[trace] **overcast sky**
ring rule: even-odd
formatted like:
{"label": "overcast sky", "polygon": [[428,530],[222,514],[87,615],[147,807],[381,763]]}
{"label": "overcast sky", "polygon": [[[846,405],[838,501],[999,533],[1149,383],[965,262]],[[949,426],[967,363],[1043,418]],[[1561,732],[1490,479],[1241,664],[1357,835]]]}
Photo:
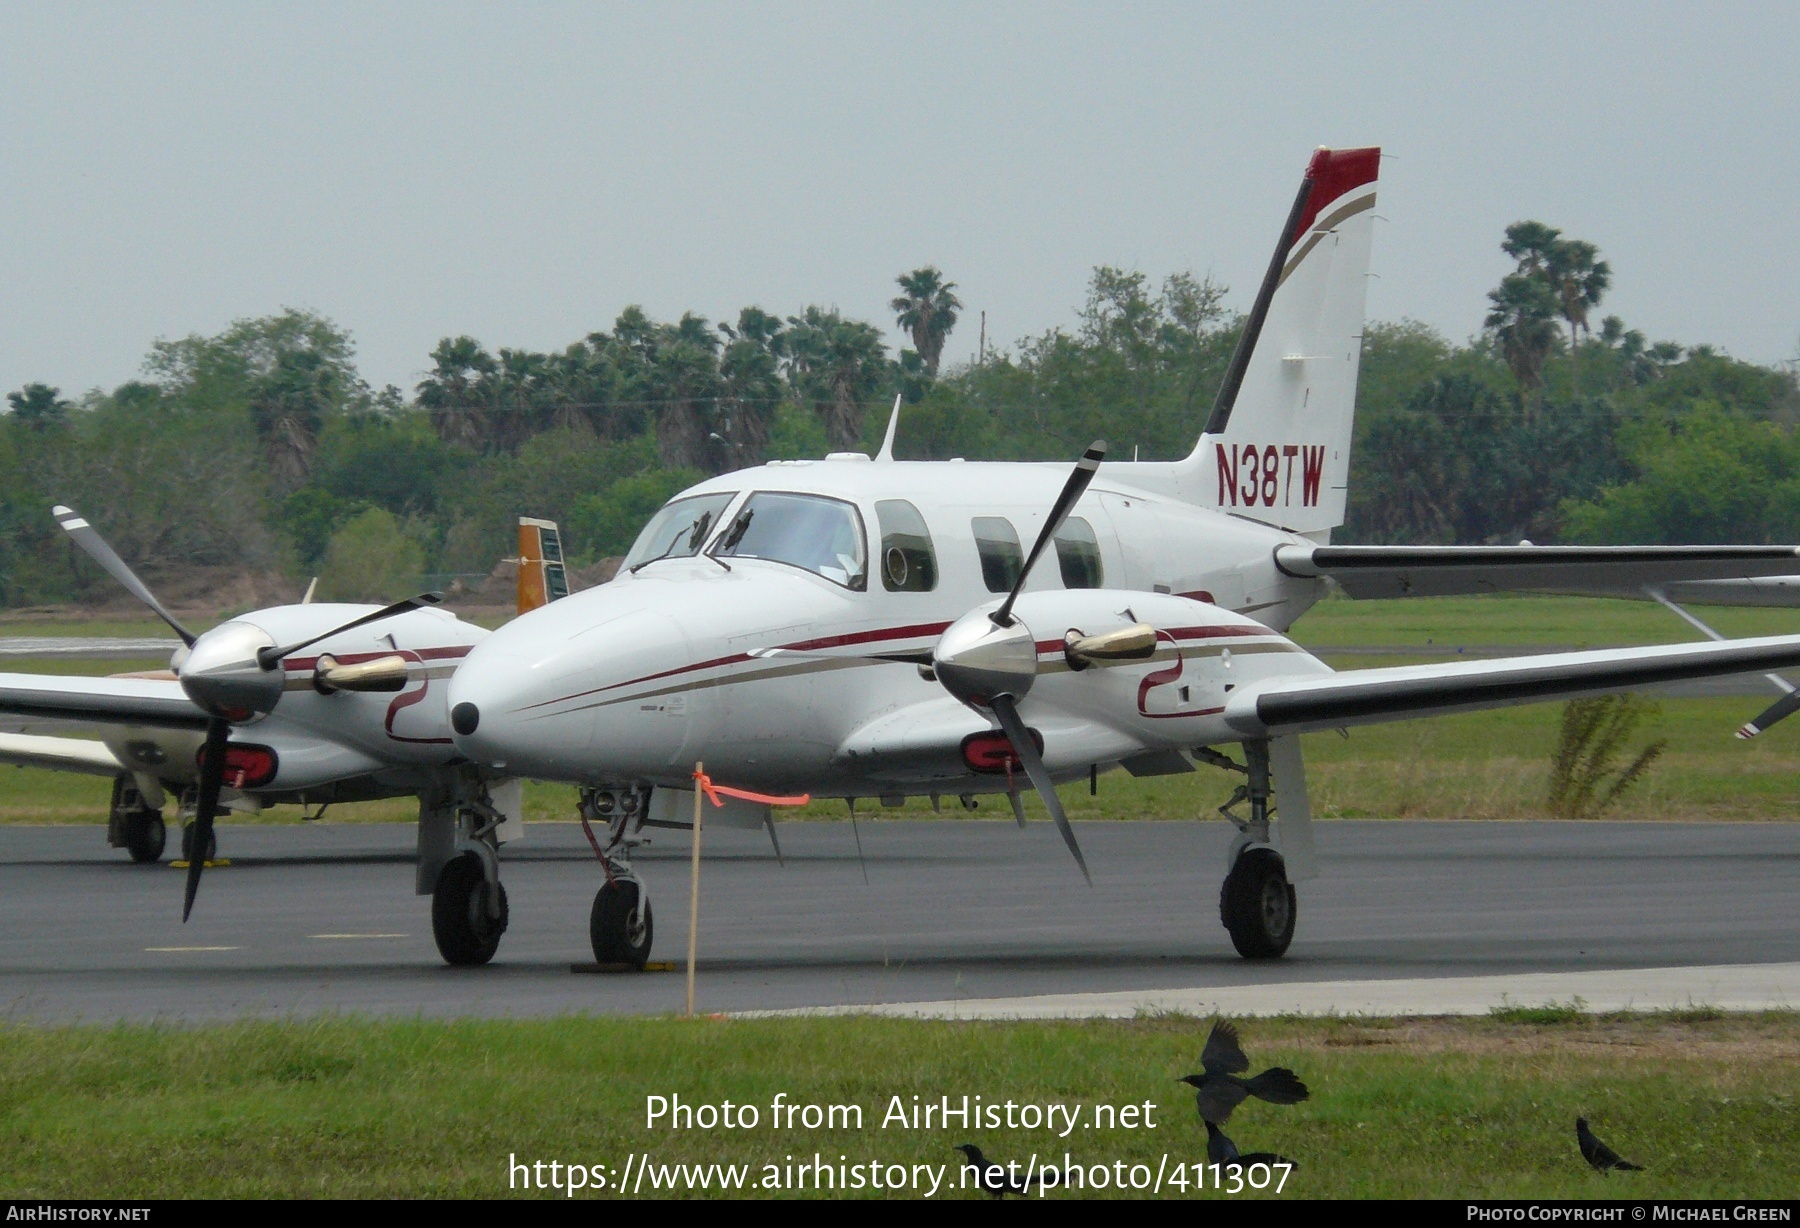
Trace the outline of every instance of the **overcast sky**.
{"label": "overcast sky", "polygon": [[1598,244],[1616,272],[1604,309],[1660,340],[1711,341],[1758,363],[1794,358],[1800,338],[1800,5],[1064,5],[532,4],[30,4],[8,0],[0,25],[0,389],[40,379],[71,393],[132,378],[150,343],[293,306],[319,311],[353,332],[367,379],[412,388],[440,337],[468,332],[491,347],[561,348],[638,302],[659,319],[691,310],[719,320],[752,303],[786,315],[820,302],[887,326],[895,273],[933,262],[955,281],[968,311],[948,356],[973,352],[980,310],[1000,344],[1070,321],[1093,264],[1213,274],[1245,308],[1312,146],[1380,144],[1385,150],[1369,307],[1372,318],[1417,317],[1459,340],[1479,328],[1485,295],[1508,266],[1496,245],[1507,222],[1536,217]]}

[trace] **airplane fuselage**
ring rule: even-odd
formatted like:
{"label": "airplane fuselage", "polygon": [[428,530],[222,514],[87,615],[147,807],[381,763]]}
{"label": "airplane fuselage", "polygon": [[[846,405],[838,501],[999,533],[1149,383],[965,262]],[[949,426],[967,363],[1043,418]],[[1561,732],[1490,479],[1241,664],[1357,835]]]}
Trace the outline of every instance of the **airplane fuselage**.
{"label": "airplane fuselage", "polygon": [[[927,653],[947,626],[984,603],[997,603],[1012,579],[994,556],[1035,538],[1068,470],[1058,464],[873,462],[859,458],[775,464],[714,478],[683,493],[678,500],[729,497],[709,520],[702,553],[662,559],[514,621],[478,645],[449,682],[449,702],[474,704],[480,723],[457,743],[470,758],[496,772],[590,784],[627,781],[680,785],[699,757],[722,779],[836,796],[1006,789],[1005,774],[970,771],[967,758],[942,753],[947,721],[975,736],[993,730],[989,719],[960,704],[914,663],[870,659],[872,653]],[[1149,493],[1130,484],[1134,468],[1152,474],[1160,465],[1106,466],[1073,512],[1071,557],[1046,558],[1027,583],[1025,596],[1096,589],[1088,632],[1130,622],[1117,590],[1137,590],[1137,605],[1164,605],[1159,620],[1142,608],[1131,612],[1173,631],[1153,660],[1115,671],[1134,691],[1152,673],[1167,674],[1129,704],[1143,727],[1118,731],[1113,755],[1085,722],[1079,738],[1058,736],[1055,716],[1042,726],[1047,766],[1063,777],[1111,763],[1149,744],[1191,745],[1236,736],[1221,722],[1225,680],[1259,677],[1269,654],[1280,654],[1282,673],[1324,670],[1278,634],[1324,593],[1323,581],[1288,575],[1275,565],[1274,548],[1309,538]],[[738,520],[760,494],[831,501],[845,522],[830,563],[797,564],[722,550]],[[1055,687],[1065,626],[1041,627],[1046,694]],[[907,727],[931,728],[933,745],[907,755]]]}

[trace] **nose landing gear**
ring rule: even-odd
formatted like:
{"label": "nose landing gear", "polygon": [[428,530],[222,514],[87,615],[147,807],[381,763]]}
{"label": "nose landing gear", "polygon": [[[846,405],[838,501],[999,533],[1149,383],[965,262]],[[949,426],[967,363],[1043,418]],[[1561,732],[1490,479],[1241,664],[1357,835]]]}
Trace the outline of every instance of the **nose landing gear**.
{"label": "nose landing gear", "polygon": [[[654,934],[653,914],[646,889],[636,877],[630,862],[630,852],[641,841],[625,836],[633,818],[641,820],[647,809],[646,790],[591,788],[582,790],[579,808],[583,830],[599,861],[606,880],[595,895],[590,915],[590,941],[596,964],[623,965],[641,970],[648,962]],[[591,826],[595,820],[606,823],[606,840],[603,846]]]}
{"label": "nose landing gear", "polygon": [[602,964],[625,964],[641,969],[646,965],[653,940],[653,917],[650,904],[641,884],[634,879],[617,877],[600,888],[595,897],[590,916],[590,939],[596,962]]}

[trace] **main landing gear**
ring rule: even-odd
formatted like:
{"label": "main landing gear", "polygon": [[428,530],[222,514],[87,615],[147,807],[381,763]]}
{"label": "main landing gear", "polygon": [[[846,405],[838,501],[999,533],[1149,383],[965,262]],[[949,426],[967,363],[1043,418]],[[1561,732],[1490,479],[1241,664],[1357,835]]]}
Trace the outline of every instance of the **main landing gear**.
{"label": "main landing gear", "polygon": [[[1230,869],[1220,890],[1220,918],[1239,954],[1248,959],[1275,959],[1285,954],[1293,938],[1297,914],[1296,892],[1288,878],[1284,859],[1269,843],[1269,823],[1272,816],[1268,743],[1261,740],[1244,743],[1246,762],[1243,766],[1208,748],[1198,757],[1226,769],[1245,773],[1247,781],[1220,810],[1240,830],[1227,856]],[[1247,802],[1250,810],[1247,818],[1234,813],[1234,808]]]}
{"label": "main landing gear", "polygon": [[447,860],[440,871],[432,895],[432,922],[434,939],[444,960],[453,966],[473,966],[490,962],[510,921],[506,891],[499,878],[496,830],[505,817],[483,798],[470,798],[460,805],[456,814],[456,855]]}
{"label": "main landing gear", "polygon": [[151,806],[130,774],[122,773],[114,778],[109,817],[109,843],[116,847],[124,847],[134,863],[151,863],[159,861],[163,854],[166,842],[166,828],[160,808]]}
{"label": "main landing gear", "polygon": [[[646,791],[635,789],[588,788],[581,791],[580,812],[584,831],[600,861],[606,880],[596,893],[590,914],[590,941],[596,963],[603,965],[624,965],[642,970],[648,961],[654,934],[653,913],[646,891],[631,867],[630,852],[642,841],[625,836],[629,824],[643,815],[648,800]],[[604,845],[595,835],[593,823],[605,823],[606,832]]]}

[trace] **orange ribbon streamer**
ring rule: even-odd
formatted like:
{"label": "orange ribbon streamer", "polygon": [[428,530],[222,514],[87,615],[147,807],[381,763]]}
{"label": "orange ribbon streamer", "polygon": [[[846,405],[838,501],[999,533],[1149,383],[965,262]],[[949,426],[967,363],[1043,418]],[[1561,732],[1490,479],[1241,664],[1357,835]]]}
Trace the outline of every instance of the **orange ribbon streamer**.
{"label": "orange ribbon streamer", "polygon": [[811,801],[810,794],[786,797],[764,794],[717,784],[706,774],[695,771],[694,776],[699,788],[715,807],[724,807],[723,796],[766,805],[789,807],[807,805]]}

